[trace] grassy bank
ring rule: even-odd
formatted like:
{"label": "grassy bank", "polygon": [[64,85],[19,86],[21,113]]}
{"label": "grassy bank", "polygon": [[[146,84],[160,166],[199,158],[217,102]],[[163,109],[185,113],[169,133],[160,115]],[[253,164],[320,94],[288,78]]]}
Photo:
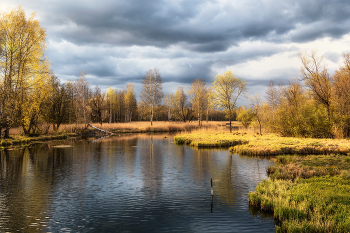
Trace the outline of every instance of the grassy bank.
{"label": "grassy bank", "polygon": [[38,142],[54,140],[61,140],[66,139],[69,137],[78,136],[77,134],[71,133],[65,133],[67,134],[49,135],[45,135],[34,137],[29,137],[21,135],[13,135],[11,138],[7,139],[1,139],[0,142],[0,149],[15,147],[25,145],[29,145],[33,143]]}
{"label": "grassy bank", "polygon": [[289,137],[283,137],[273,134],[269,134],[261,136],[254,134],[235,132],[233,133],[225,132],[223,133],[196,133],[179,135],[175,137],[175,142],[178,144],[185,144],[198,147],[216,147],[231,146],[230,152],[243,155],[264,156],[287,154],[298,154],[302,155],[311,154],[340,154],[347,155],[350,151],[350,140],[330,139],[295,138]]}
{"label": "grassy bank", "polygon": [[279,156],[275,159],[276,165],[268,170],[271,180],[265,180],[256,187],[256,192],[249,192],[249,201],[251,205],[259,207],[265,211],[273,211],[275,218],[282,223],[278,231],[287,232],[350,232],[350,159],[348,156],[336,155],[316,155],[314,156]]}

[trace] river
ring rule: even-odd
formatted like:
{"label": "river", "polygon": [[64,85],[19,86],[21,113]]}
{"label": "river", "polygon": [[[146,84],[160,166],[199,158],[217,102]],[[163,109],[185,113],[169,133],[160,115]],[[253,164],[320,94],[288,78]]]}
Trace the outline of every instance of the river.
{"label": "river", "polygon": [[[248,190],[254,190],[258,183],[267,178],[266,168],[274,163],[265,159],[230,155],[227,149],[199,149],[174,144],[173,136],[169,135],[141,135],[116,136],[95,140],[72,139],[61,142],[51,142],[34,145],[30,148],[0,151],[0,232],[177,232],[275,232],[273,217],[262,215],[248,205]],[[211,197],[210,178],[213,182],[213,198]],[[57,146],[57,144],[65,144],[70,146]]]}

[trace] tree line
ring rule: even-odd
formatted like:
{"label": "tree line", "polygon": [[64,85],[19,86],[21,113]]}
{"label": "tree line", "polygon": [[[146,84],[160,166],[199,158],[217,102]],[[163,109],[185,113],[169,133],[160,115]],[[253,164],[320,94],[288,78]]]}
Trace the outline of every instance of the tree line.
{"label": "tree line", "polygon": [[238,109],[237,118],[246,128],[254,121],[260,129],[260,134],[262,126],[269,132],[276,132],[283,136],[307,137],[322,138],[339,138],[350,137],[350,54],[348,53],[343,55],[343,63],[335,73],[331,76],[324,61],[324,57],[318,55],[314,50],[310,53],[298,54],[302,64],[300,78],[290,79],[287,85],[280,84],[275,86],[272,79],[266,91],[266,101],[262,101],[258,95],[251,97],[249,106],[243,106]]}

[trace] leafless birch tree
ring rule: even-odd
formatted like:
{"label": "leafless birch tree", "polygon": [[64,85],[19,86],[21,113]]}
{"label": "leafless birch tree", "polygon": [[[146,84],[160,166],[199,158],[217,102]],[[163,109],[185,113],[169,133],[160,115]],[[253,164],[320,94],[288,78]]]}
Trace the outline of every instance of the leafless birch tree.
{"label": "leafless birch tree", "polygon": [[162,79],[158,69],[154,68],[153,70],[151,69],[148,71],[146,73],[143,77],[143,85],[142,90],[140,96],[141,100],[141,104],[149,111],[151,124],[152,126],[153,124],[154,109],[161,103],[163,97],[162,86]]}

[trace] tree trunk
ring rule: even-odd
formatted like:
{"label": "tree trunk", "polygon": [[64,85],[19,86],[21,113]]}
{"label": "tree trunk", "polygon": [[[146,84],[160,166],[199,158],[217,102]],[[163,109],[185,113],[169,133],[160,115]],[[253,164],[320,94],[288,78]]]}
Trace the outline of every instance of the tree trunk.
{"label": "tree trunk", "polygon": [[109,125],[111,123],[112,119],[112,109],[110,106],[109,117]]}
{"label": "tree trunk", "polygon": [[153,124],[153,104],[151,107],[151,127]]}
{"label": "tree trunk", "polygon": [[5,131],[4,138],[10,138],[9,134],[10,126],[8,117],[7,116],[6,122]]}
{"label": "tree trunk", "polygon": [[3,117],[1,116],[3,116],[3,112],[2,109],[3,109],[1,105],[0,114],[0,139],[1,141],[2,131],[3,126],[2,128],[3,121]]}
{"label": "tree trunk", "polygon": [[232,132],[232,128],[231,125],[232,127],[231,120],[231,112],[229,115],[229,121],[230,133]]}
{"label": "tree trunk", "polygon": [[198,113],[198,121],[200,127],[200,113]]}
{"label": "tree trunk", "polygon": [[209,109],[207,109],[207,113],[206,118],[207,123],[208,123],[209,115]]}
{"label": "tree trunk", "polygon": [[262,130],[261,124],[260,120],[259,123],[260,135],[262,135],[261,129]]}

